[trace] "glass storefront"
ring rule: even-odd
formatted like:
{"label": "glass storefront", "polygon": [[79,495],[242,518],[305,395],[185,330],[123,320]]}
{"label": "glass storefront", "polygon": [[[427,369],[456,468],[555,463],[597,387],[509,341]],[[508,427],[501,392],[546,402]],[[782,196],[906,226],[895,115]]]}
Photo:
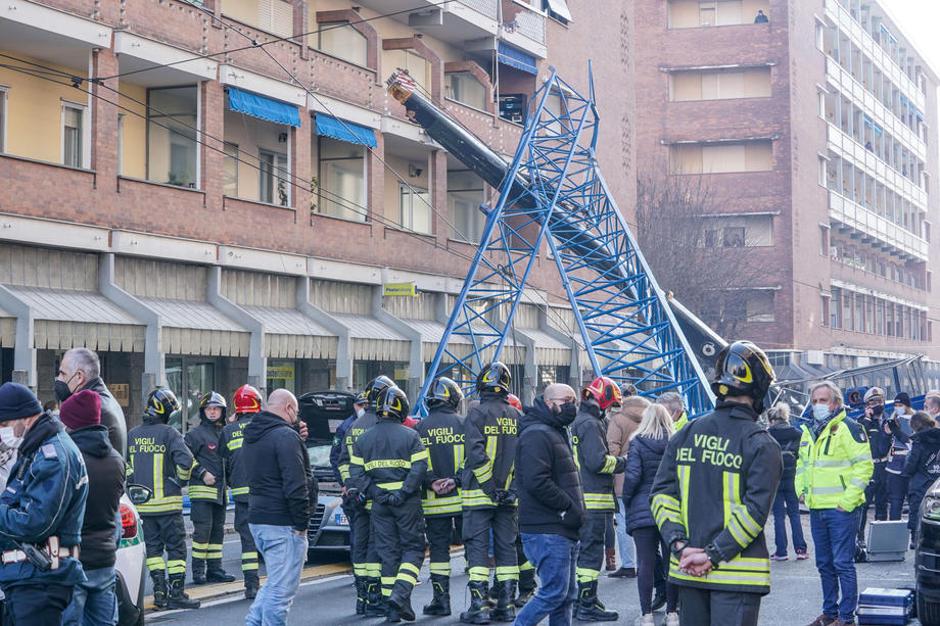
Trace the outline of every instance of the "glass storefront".
{"label": "glass storefront", "polygon": [[167,357],[165,368],[168,385],[176,394],[182,406],[181,411],[171,416],[169,423],[184,434],[199,424],[199,401],[204,394],[216,389],[216,362],[195,357]]}

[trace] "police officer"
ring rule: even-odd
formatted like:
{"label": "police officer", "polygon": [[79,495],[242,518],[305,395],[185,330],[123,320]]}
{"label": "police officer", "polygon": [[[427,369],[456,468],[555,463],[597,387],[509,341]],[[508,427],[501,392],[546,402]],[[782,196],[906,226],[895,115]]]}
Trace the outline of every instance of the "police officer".
{"label": "police officer", "polygon": [[227,404],[225,398],[213,390],[201,397],[199,408],[200,424],[187,433],[184,440],[196,459],[188,491],[191,503],[191,518],[194,527],[192,541],[191,564],[194,584],[233,582],[235,577],[225,572],[221,565],[226,511],[224,469],[219,449],[221,431],[226,422]]}
{"label": "police officer", "polygon": [[[184,609],[198,608],[201,602],[190,599],[184,591],[186,567],[186,532],[182,512],[182,485],[190,478],[195,461],[179,432],[167,423],[172,414],[180,410],[181,406],[175,394],[169,388],[159,387],[150,393],[145,408],[142,425],[135,428],[128,434],[128,482],[144,486],[153,491],[149,501],[137,506],[142,519],[146,548],[146,563],[153,581],[154,604],[159,608]],[[168,558],[164,562],[164,547]],[[169,579],[169,592],[167,586],[166,573]]]}
{"label": "police officer", "polygon": [[235,502],[234,526],[240,537],[241,549],[241,564],[244,578],[245,598],[251,600],[255,598],[259,589],[259,560],[257,548],[250,530],[248,521],[249,507],[249,489],[247,472],[242,459],[243,434],[253,417],[262,410],[262,397],[259,391],[251,385],[245,384],[237,389],[233,398],[234,416],[235,420],[223,428],[220,441],[222,458],[225,466],[225,477]]}
{"label": "police officer", "polygon": [[457,412],[464,396],[458,384],[446,377],[438,377],[432,383],[425,398],[430,412],[416,427],[429,456],[428,469],[424,484],[423,507],[430,551],[430,566],[433,600],[422,609],[425,615],[447,616],[451,614],[450,593],[451,558],[449,550],[455,524],[459,524],[462,507],[458,475],[464,464],[464,418]]}
{"label": "police officer", "polygon": [[353,445],[360,436],[377,424],[376,404],[378,397],[387,389],[396,385],[393,380],[381,374],[368,384],[364,391],[368,403],[363,414],[352,423],[345,436],[345,445],[341,451],[339,462],[339,469],[344,488],[344,511],[351,512],[352,516],[347,515],[351,526],[351,560],[353,564],[355,584],[357,592],[356,614],[374,617],[385,615],[386,610],[381,592],[380,578],[381,574],[381,565],[375,551],[375,543],[371,531],[371,516],[372,502],[368,500],[368,494],[353,484],[346,485],[350,476],[350,462]]}
{"label": "police officer", "polygon": [[775,374],[766,356],[753,342],[737,341],[719,351],[712,388],[718,399],[715,411],[692,421],[670,439],[651,490],[651,508],[660,532],[671,551],[669,577],[678,587],[682,626],[715,625],[757,626],[761,596],[770,592],[770,560],[763,531],[782,472],[782,459],[778,443],[756,422],[764,407],[764,399]]}
{"label": "police officer", "polygon": [[621,404],[621,392],[619,387],[611,378],[601,376],[597,378],[582,390],[582,399],[577,416],[571,427],[574,456],[579,470],[586,508],[586,516],[580,530],[580,545],[576,573],[578,585],[578,600],[574,612],[575,618],[584,621],[615,621],[620,617],[616,611],[607,611],[597,596],[598,581],[605,554],[605,531],[615,509],[613,474],[624,472],[626,458],[610,455],[607,442],[606,411]]}
{"label": "police officer", "polygon": [[[26,386],[9,382],[0,386],[0,438],[7,447],[18,448],[18,456],[0,500],[0,585],[5,595],[6,624],[14,626],[58,626],[72,596],[73,586],[86,580],[78,554],[88,490],[87,476],[82,456],[60,423],[44,412],[36,396]],[[48,567],[39,566],[30,554],[45,551],[41,556]]]}
{"label": "police officer", "polygon": [[[520,413],[507,402],[511,381],[509,369],[502,362],[493,362],[481,371],[475,384],[480,396],[480,403],[471,409],[465,423],[466,460],[462,484],[463,523],[462,529],[469,570],[470,607],[460,615],[460,622],[474,624],[488,624],[491,617],[498,621],[512,621],[515,615],[514,596],[519,573],[515,544],[518,530],[516,494],[513,480],[515,453]],[[491,612],[487,604],[487,587],[489,576],[489,536],[493,536],[498,594],[497,607]]]}
{"label": "police officer", "polygon": [[869,443],[874,468],[872,478],[865,490],[866,501],[860,519],[858,541],[863,544],[869,508],[874,504],[876,521],[888,520],[887,464],[891,453],[893,438],[889,428],[885,426],[886,420],[884,415],[885,403],[885,393],[880,387],[870,387],[864,395],[865,410],[864,415],[859,421],[866,433]]}
{"label": "police officer", "polygon": [[421,498],[421,491],[428,465],[428,453],[416,431],[401,424],[409,414],[409,404],[405,393],[396,386],[384,388],[376,400],[378,423],[356,439],[350,458],[350,482],[373,501],[371,516],[375,545],[381,560],[381,593],[387,604],[387,622],[415,621],[410,599],[424,558],[425,546],[425,528]]}

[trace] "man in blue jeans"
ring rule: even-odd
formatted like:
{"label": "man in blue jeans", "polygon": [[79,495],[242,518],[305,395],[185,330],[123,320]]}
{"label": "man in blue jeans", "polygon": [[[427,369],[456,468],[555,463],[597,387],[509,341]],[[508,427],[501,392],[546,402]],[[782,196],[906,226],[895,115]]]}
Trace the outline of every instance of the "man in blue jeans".
{"label": "man in blue jeans", "polygon": [[576,393],[569,385],[551,384],[519,421],[520,433],[516,451],[516,485],[519,501],[519,527],[526,556],[535,566],[540,583],[537,593],[518,613],[514,625],[533,626],[548,616],[550,626],[567,626],[571,624],[573,605],[577,598],[576,570],[579,530],[585,515],[585,506],[577,468],[569,441],[568,427],[577,415]]}
{"label": "man in blue jeans", "polygon": [[246,618],[246,626],[278,626],[286,624],[288,613],[299,586],[301,573],[307,552],[306,531],[310,513],[310,503],[317,500],[317,485],[310,473],[309,460],[298,427],[298,403],[296,397],[286,389],[277,389],[268,397],[267,410],[258,413],[244,431],[244,460],[248,475],[250,499],[249,528],[265,563],[268,577],[253,603]]}

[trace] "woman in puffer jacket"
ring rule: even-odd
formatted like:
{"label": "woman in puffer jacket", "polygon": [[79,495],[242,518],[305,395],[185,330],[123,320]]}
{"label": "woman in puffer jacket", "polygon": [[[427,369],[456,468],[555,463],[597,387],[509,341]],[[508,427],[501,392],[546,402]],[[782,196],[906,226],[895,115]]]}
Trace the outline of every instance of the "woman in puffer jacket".
{"label": "woman in puffer jacket", "polygon": [[[636,547],[638,566],[637,583],[642,614],[640,626],[654,626],[652,602],[656,563],[659,554],[665,563],[669,562],[669,550],[661,538],[650,507],[650,492],[673,427],[672,417],[663,405],[653,404],[644,409],[642,421],[636,431],[632,434],[624,477],[623,496],[627,520],[627,530],[633,537]],[[678,597],[677,588],[667,582],[667,607],[666,626],[678,626],[677,601]]]}

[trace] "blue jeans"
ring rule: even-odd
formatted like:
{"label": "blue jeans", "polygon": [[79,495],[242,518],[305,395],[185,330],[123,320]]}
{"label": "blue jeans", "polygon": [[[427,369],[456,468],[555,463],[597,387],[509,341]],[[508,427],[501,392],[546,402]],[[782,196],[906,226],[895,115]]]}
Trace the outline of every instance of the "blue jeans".
{"label": "blue jeans", "polygon": [[775,555],[780,556],[787,556],[788,546],[786,531],[786,519],[789,518],[794,548],[798,552],[805,552],[807,548],[800,520],[799,500],[795,491],[794,478],[789,479],[781,481],[773,505],[774,529],[776,548]]}
{"label": "blue jeans", "polygon": [[561,535],[522,533],[522,542],[527,559],[534,564],[540,583],[536,594],[517,614],[513,626],[534,626],[549,616],[549,626],[570,626],[572,618],[572,607],[577,598],[577,587],[575,574],[579,545],[578,541],[566,538]]}
{"label": "blue jeans", "polygon": [[298,533],[288,526],[248,524],[258,549],[263,557],[268,577],[251,606],[245,621],[246,626],[282,626],[286,624],[288,613],[299,586],[303,565],[306,559],[308,544],[306,533]]}
{"label": "blue jeans", "polygon": [[[838,618],[845,622],[854,622],[858,599],[857,578],[854,559],[860,508],[850,512],[843,512],[836,509],[819,509],[811,511],[811,527],[815,550],[816,565],[820,574],[823,594],[823,613],[833,619]],[[838,600],[841,587],[841,601]]]}
{"label": "blue jeans", "polygon": [[615,499],[619,508],[615,514],[616,518],[616,536],[621,562],[621,567],[626,568],[634,568],[636,564],[636,554],[634,541],[631,536],[627,534],[626,525],[627,521],[626,517],[625,508],[622,498],[618,497]]}
{"label": "blue jeans", "polygon": [[87,581],[74,587],[71,601],[63,614],[62,626],[113,626],[117,623],[118,615],[117,597],[115,591],[116,580],[114,567],[107,567],[91,570],[85,570]]}

